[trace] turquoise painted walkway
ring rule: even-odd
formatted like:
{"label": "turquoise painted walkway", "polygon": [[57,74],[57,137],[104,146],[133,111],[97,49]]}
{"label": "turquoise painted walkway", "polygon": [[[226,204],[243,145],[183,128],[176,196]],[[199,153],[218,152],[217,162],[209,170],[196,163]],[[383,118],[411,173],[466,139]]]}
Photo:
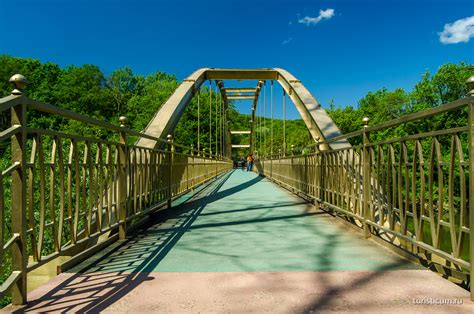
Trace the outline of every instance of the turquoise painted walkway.
{"label": "turquoise painted walkway", "polygon": [[112,253],[87,270],[88,272],[107,271],[149,272],[153,271],[168,272],[225,272],[258,271],[287,271],[378,270],[399,268],[412,269],[416,266],[401,259],[370,241],[365,240],[357,233],[334,222],[334,218],[321,211],[314,211],[313,206],[264,178],[252,173],[235,170],[216,181],[190,199],[179,200],[165,222],[156,224],[126,243],[110,249]]}
{"label": "turquoise painted walkway", "polygon": [[223,176],[191,195],[179,199],[170,210],[155,214],[150,225],[128,239],[114,244],[67,273],[62,274],[29,294],[29,304],[14,310],[19,313],[26,311],[38,312],[173,313],[316,313],[327,312],[374,313],[433,312],[429,305],[418,305],[412,300],[437,299],[460,299],[464,305],[448,305],[435,308],[443,312],[474,313],[474,305],[469,299],[469,292],[431,272],[401,258],[370,240],[363,239],[360,234],[326,213],[314,210],[313,206],[271,182],[255,174],[236,170]]}

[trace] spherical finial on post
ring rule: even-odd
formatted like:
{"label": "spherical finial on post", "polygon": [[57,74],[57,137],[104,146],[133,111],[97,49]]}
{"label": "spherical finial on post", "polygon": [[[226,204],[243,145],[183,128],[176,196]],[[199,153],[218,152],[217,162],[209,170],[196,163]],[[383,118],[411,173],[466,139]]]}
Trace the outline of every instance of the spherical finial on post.
{"label": "spherical finial on post", "polygon": [[174,137],[170,134],[168,134],[167,137],[167,141],[168,143],[172,142],[173,138]]}
{"label": "spherical finial on post", "polygon": [[368,117],[364,117],[362,120],[364,127],[368,127],[368,126],[370,119]]}
{"label": "spherical finial on post", "polygon": [[15,89],[10,93],[13,95],[22,95],[24,91],[24,90],[29,83],[29,82],[23,75],[19,74],[14,74],[9,80],[9,82],[13,84],[15,87]]}
{"label": "spherical finial on post", "polygon": [[125,127],[128,121],[127,117],[125,116],[121,116],[120,118],[119,116],[120,127]]}
{"label": "spherical finial on post", "polygon": [[467,95],[470,96],[474,96],[474,76],[471,76],[467,79],[466,84],[468,86],[469,90]]}

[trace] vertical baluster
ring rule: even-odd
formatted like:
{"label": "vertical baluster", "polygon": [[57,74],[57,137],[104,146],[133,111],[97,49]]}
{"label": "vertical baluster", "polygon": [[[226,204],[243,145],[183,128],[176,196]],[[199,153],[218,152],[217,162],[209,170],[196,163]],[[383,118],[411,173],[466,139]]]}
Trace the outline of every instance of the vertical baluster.
{"label": "vertical baluster", "polygon": [[191,179],[191,189],[195,190],[194,189],[195,183],[195,165],[194,148],[194,144],[191,144]]}
{"label": "vertical baluster", "polygon": [[171,134],[170,133],[167,137],[168,141],[168,148],[167,152],[168,158],[168,179],[167,186],[168,190],[167,197],[167,207],[171,209],[172,193],[172,185],[173,181],[172,177],[173,173],[173,159],[174,151],[173,138]]}
{"label": "vertical baluster", "polygon": [[459,217],[459,221],[455,227],[458,234],[457,241],[457,245],[453,250],[455,258],[459,258],[461,254],[461,250],[463,245],[464,239],[464,233],[463,229],[469,226],[468,225],[465,220],[466,220],[466,190],[465,165],[464,154],[462,148],[462,144],[458,134],[456,134],[456,149],[458,157],[459,163],[459,180],[460,196]]}
{"label": "vertical baluster", "polygon": [[55,185],[56,177],[56,157],[58,137],[54,137],[52,143],[52,144],[49,168],[50,168],[50,181],[49,187],[50,191],[49,200],[49,214],[50,216],[53,239],[54,249],[57,253],[59,250],[56,222],[55,205],[55,194],[56,188],[55,190],[56,183]]}
{"label": "vertical baluster", "polygon": [[73,187],[72,183],[73,173],[73,159],[75,147],[75,144],[73,140],[70,140],[69,145],[69,151],[67,167],[67,194],[68,210],[68,214],[69,234],[71,239],[71,243],[75,243],[74,223],[73,212],[73,201],[72,196],[73,194],[72,189]]}
{"label": "vertical baluster", "polygon": [[395,216],[396,218],[397,198],[397,164],[395,154],[395,150],[392,143],[389,146],[390,153],[389,151],[390,160],[390,164],[389,162],[390,167],[392,190],[391,198],[390,215],[390,226],[391,230],[395,230],[396,221]]}
{"label": "vertical baluster", "polygon": [[430,155],[429,160],[429,171],[428,184],[429,192],[428,190],[429,195],[428,200],[428,212],[430,225],[430,229],[431,239],[433,247],[436,247],[436,225],[434,207],[435,206],[434,201],[434,179],[436,155],[436,151],[435,147],[437,139],[434,136],[431,140]]}
{"label": "vertical baluster", "polygon": [[32,256],[34,261],[38,261],[39,259],[37,247],[37,242],[35,234],[35,214],[34,216],[35,208],[35,166],[36,162],[37,142],[37,138],[33,137],[32,141],[32,145],[30,159],[30,165],[28,171],[28,229],[31,230],[30,236]]}
{"label": "vertical baluster", "polygon": [[369,148],[370,140],[370,135],[367,130],[369,118],[365,117],[363,120],[364,124],[363,135],[363,178],[363,212],[364,222],[363,220],[364,233],[366,238],[370,237],[370,230],[369,225],[365,222],[370,219],[370,210],[371,204],[370,200],[371,198],[371,194],[370,161],[370,146]]}
{"label": "vertical baluster", "polygon": [[112,150],[112,146],[109,144],[107,144],[106,152],[107,178],[106,182],[107,182],[105,190],[106,196],[105,198],[107,203],[107,211],[108,227],[110,227],[116,220],[117,222],[117,218],[115,216],[115,221],[112,221],[112,208],[113,204],[114,174],[114,166],[112,162],[112,158],[113,153]]}
{"label": "vertical baluster", "polygon": [[351,192],[351,211],[355,214],[357,214],[358,206],[357,204],[358,200],[357,193],[357,189],[359,185],[358,180],[358,173],[359,167],[358,163],[359,159],[358,158],[357,147],[355,147],[350,150],[351,173],[351,182],[350,180],[351,189],[350,194]]}
{"label": "vertical baluster", "polygon": [[138,152],[139,155],[138,160],[139,175],[138,182],[138,210],[140,213],[143,209],[143,191],[144,177],[143,158],[143,149],[139,147]]}
{"label": "vertical baluster", "polygon": [[456,219],[456,209],[454,203],[454,193],[455,177],[456,155],[456,135],[451,136],[451,147],[450,154],[449,171],[448,190],[449,196],[448,200],[449,214],[449,230],[451,242],[451,248],[453,252],[455,251],[457,246],[456,231],[456,223],[455,225]]}
{"label": "vertical baluster", "polygon": [[145,166],[145,203],[147,207],[150,206],[149,200],[150,198],[150,180],[149,175],[150,171],[149,158],[149,152],[146,150],[144,150]]}
{"label": "vertical baluster", "polygon": [[[399,198],[400,214],[401,233],[406,236],[407,233],[407,226],[409,207],[409,173],[408,152],[407,147],[405,141],[400,141],[400,150],[399,173]],[[406,250],[406,241],[401,240],[403,246]],[[404,197],[403,192],[406,192]]]}
{"label": "vertical baluster", "polygon": [[44,240],[45,227],[46,219],[46,192],[45,185],[46,187],[45,174],[44,155],[42,141],[42,136],[39,134],[36,135],[38,146],[37,150],[38,154],[39,171],[40,187],[40,196],[39,229],[37,250],[38,250],[37,257],[38,255],[38,260],[41,260]]}
{"label": "vertical baluster", "polygon": [[385,172],[386,171],[385,177],[386,179],[385,185],[385,189],[386,193],[385,194],[387,198],[387,215],[386,219],[388,219],[389,227],[392,231],[394,227],[393,224],[393,212],[394,190],[395,185],[392,168],[393,168],[393,151],[392,144],[389,144],[387,148],[387,156]]}
{"label": "vertical baluster", "polygon": [[73,139],[74,147],[74,163],[75,185],[75,202],[74,219],[73,230],[75,242],[77,240],[80,210],[80,183],[79,160],[79,155],[78,150],[77,143],[76,139]]}
{"label": "vertical baluster", "polygon": [[[375,191],[376,195],[374,195],[374,200],[376,203],[378,209],[374,209],[374,216],[376,211],[378,212],[378,219],[373,218],[378,222],[380,226],[384,225],[386,221],[385,211],[386,197],[386,193],[384,193],[385,187],[385,173],[384,169],[385,165],[385,161],[384,146],[379,144],[376,148],[377,150],[377,161],[378,162],[374,163],[376,174],[374,174],[377,186],[377,188]],[[375,152],[373,149],[373,156],[375,159]]]}
{"label": "vertical baluster", "polygon": [[97,175],[99,186],[99,193],[97,206],[98,214],[98,231],[102,231],[104,224],[103,226],[104,208],[104,172],[103,157],[103,153],[102,149],[103,145],[102,143],[98,143],[97,154],[97,159],[96,163],[98,168]]}
{"label": "vertical baluster", "polygon": [[81,166],[81,174],[82,172],[81,179],[81,208],[79,216],[79,221],[83,221],[85,235],[87,238],[90,234],[90,227],[89,212],[87,204],[87,181],[88,177],[87,170],[87,166],[90,153],[88,144],[87,140],[84,145],[84,152],[82,161]]}
{"label": "vertical baluster", "polygon": [[[87,159],[85,161],[86,165],[85,168],[87,175],[85,182],[86,182],[87,204],[87,227],[89,235],[93,234],[92,216],[92,212],[94,207],[95,189],[94,171],[92,169],[92,151],[91,142],[86,142],[86,145],[88,153]],[[87,190],[87,186],[89,187]]]}
{"label": "vertical baluster", "polygon": [[[118,169],[118,191],[116,203],[118,215],[119,223],[119,238],[122,240],[126,239],[127,219],[127,205],[126,207],[127,199],[127,158],[126,133],[125,131],[121,131],[119,135],[120,137],[120,144],[118,147],[118,161],[117,165]],[[127,121],[126,117],[120,117],[119,121],[120,121],[122,128],[125,128],[125,124]]]}

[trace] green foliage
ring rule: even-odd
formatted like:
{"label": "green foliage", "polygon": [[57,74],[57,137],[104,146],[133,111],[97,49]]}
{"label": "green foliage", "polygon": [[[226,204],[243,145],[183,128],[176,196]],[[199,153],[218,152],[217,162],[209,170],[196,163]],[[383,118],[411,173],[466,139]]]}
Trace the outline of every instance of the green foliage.
{"label": "green foliage", "polygon": [[[12,89],[7,80],[15,73],[20,73],[26,76],[30,82],[27,91],[29,97],[66,109],[118,125],[118,117],[125,114],[129,119],[129,128],[143,131],[157,111],[176,89],[179,83],[174,75],[161,72],[157,72],[147,76],[137,75],[128,67],[117,69],[106,77],[96,65],[69,66],[63,69],[51,62],[45,63],[29,58],[17,58],[0,54],[0,98],[9,95]],[[328,113],[344,134],[361,129],[361,121],[364,116],[370,117],[372,125],[396,118],[406,114],[434,107],[463,97],[468,92],[464,82],[474,72],[465,63],[442,65],[434,76],[427,71],[411,92],[399,88],[392,91],[382,88],[374,92],[370,92],[355,105],[337,109],[332,101]],[[198,100],[195,96],[184,112],[175,130],[175,139],[178,144],[197,147],[197,134],[199,129],[199,147],[209,149],[209,144],[215,150],[216,139],[215,102],[218,95],[212,94],[212,108],[209,108],[210,96],[209,90],[203,88],[200,93],[199,114],[198,120]],[[266,119],[264,124],[257,124],[255,136],[257,140],[255,149],[262,155],[276,153],[281,149],[289,152],[292,146],[303,147],[313,142],[309,132],[302,120],[290,120],[286,121]],[[103,139],[116,139],[114,135],[101,129],[64,119],[60,117],[36,112],[29,112],[28,120],[31,127],[49,129]],[[431,130],[466,125],[466,115],[458,112],[452,112],[400,127],[371,134],[373,140],[378,140]],[[249,130],[251,116],[238,113],[230,103],[224,125],[233,130]],[[5,218],[7,222],[5,230],[7,236],[11,233],[9,220],[11,219],[8,203],[11,199],[9,183],[5,178],[3,184],[6,206]],[[0,144],[0,172],[10,165],[9,145]],[[0,271],[0,283],[6,279],[11,270],[10,258],[6,256],[3,260]],[[10,126],[10,117],[8,111],[0,114],[0,131]],[[248,136],[234,136],[231,142],[235,144],[246,144],[249,140]],[[238,159],[249,152],[235,150],[233,158]],[[448,139],[440,138],[444,148],[449,146]],[[0,303],[0,307],[9,301],[4,298]],[[423,144],[423,150],[429,150],[429,145]],[[354,139],[353,144],[360,143],[360,139]],[[285,142],[283,138],[284,124],[285,128]],[[51,246],[51,241],[44,245]],[[212,113],[211,122],[208,116]],[[212,127],[212,134],[208,131]]]}
{"label": "green foliage", "polygon": [[[474,70],[463,62],[459,64],[446,64],[441,66],[435,75],[431,75],[428,70],[424,73],[420,81],[415,86],[411,92],[407,92],[400,88],[390,91],[384,88],[369,93],[359,101],[357,108],[350,106],[343,108],[336,108],[333,104],[327,112],[343,133],[349,133],[361,129],[363,117],[370,117],[370,125],[374,125],[397,118],[403,115],[435,107],[464,97],[468,91],[465,83],[468,77],[474,74]],[[444,128],[450,128],[466,124],[466,116],[456,111],[440,115],[401,127],[372,135],[373,139],[387,139],[387,137],[398,137],[419,132]],[[352,143],[357,144],[357,138]]]}

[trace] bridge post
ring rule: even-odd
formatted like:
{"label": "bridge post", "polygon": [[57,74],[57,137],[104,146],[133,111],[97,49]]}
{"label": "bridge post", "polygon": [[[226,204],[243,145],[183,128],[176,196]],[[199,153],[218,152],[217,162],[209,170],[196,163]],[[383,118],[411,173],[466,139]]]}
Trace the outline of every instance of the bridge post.
{"label": "bridge post", "polygon": [[194,192],[194,187],[195,169],[194,144],[191,144],[191,178],[191,188]]}
{"label": "bridge post", "polygon": [[[127,166],[128,156],[126,142],[126,132],[121,130],[120,135],[119,143],[120,142],[118,153],[118,193],[117,197],[119,222],[119,239],[123,240],[126,239],[127,219],[127,202],[128,204],[127,195]],[[120,127],[125,128],[128,119],[124,116],[119,117]]]}
{"label": "bridge post", "polygon": [[273,175],[273,160],[274,156],[272,152],[271,151],[270,158],[270,177],[274,182],[273,178],[274,180]]}
{"label": "bridge post", "polygon": [[173,136],[169,133],[167,137],[168,153],[168,190],[167,207],[171,209],[172,197],[172,182],[173,182],[172,178],[173,172],[172,174],[174,151]]}
{"label": "bridge post", "polygon": [[215,163],[215,179],[217,179],[218,175],[218,160],[219,158],[217,152],[216,153],[214,157]]}
{"label": "bridge post", "polygon": [[[298,180],[299,182],[301,179],[302,178],[297,178],[294,176],[299,174],[298,173],[294,168],[294,144],[292,144],[291,147],[291,166],[290,168],[292,173],[291,174],[289,177],[294,181]],[[293,188],[295,182],[289,182],[290,185],[291,183],[292,189],[292,193],[295,193],[295,188]]]}
{"label": "bridge post", "polygon": [[322,174],[321,163],[319,145],[319,141],[320,137],[318,137],[314,140],[316,140],[315,151],[314,160],[315,170],[314,191],[314,202],[315,208],[316,210],[320,208],[320,202],[322,199],[322,189],[321,182],[322,184],[321,175]]}
{"label": "bridge post", "polygon": [[471,301],[474,301],[474,290],[473,286],[474,270],[474,206],[474,76],[471,76],[466,83],[469,89],[467,96],[469,100],[468,109],[469,107],[469,117],[468,121],[469,133],[469,213],[470,239],[470,291]]}
{"label": "bridge post", "polygon": [[363,120],[364,125],[363,130],[363,153],[362,160],[363,176],[362,180],[363,198],[363,223],[364,235],[367,239],[371,236],[369,226],[366,221],[370,219],[370,208],[371,190],[370,167],[370,148],[368,145],[370,142],[370,132],[367,131],[368,125],[370,119],[368,117],[364,117]]}
{"label": "bridge post", "polygon": [[[12,247],[12,263],[13,273],[19,273],[19,277],[11,289],[12,301],[12,305],[21,305],[27,303],[27,266],[28,260],[27,245],[26,202],[26,127],[27,119],[26,106],[22,103],[11,108],[11,126],[20,126],[19,132],[12,136],[11,143],[11,152],[12,164],[18,166],[12,173],[12,233],[18,237]],[[12,91],[12,95],[16,95],[22,98],[23,90],[29,82],[21,75],[17,74],[10,78],[10,82],[14,84],[16,88]]]}

